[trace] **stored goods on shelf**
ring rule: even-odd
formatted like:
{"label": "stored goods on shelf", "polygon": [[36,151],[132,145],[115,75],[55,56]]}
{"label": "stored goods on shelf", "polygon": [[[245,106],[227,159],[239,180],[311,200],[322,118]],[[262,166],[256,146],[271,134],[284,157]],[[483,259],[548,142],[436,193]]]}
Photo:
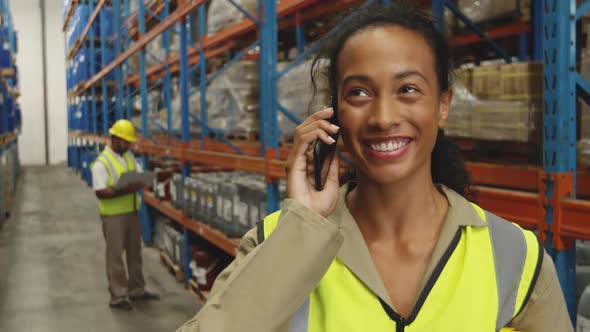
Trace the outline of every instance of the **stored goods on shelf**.
{"label": "stored goods on shelf", "polygon": [[501,87],[500,64],[489,64],[476,67],[473,68],[473,74],[472,87],[467,86],[471,93],[480,99],[495,100],[499,99],[501,94]]}
{"label": "stored goods on shelf", "polygon": [[0,27],[0,42],[2,46],[0,48],[0,68],[12,68],[14,64],[13,63],[12,51],[9,36],[9,27]]}
{"label": "stored goods on shelf", "polygon": [[174,207],[178,209],[181,209],[183,205],[184,188],[182,180],[182,175],[180,174],[174,174],[171,181],[170,186],[171,198],[171,202]]}
{"label": "stored goods on shelf", "polygon": [[[446,131],[449,136],[464,137],[486,140],[496,140],[520,142],[540,142],[542,126],[542,99],[531,97],[527,95],[522,95],[523,99],[511,101],[479,99],[468,91],[462,82],[469,82],[468,73],[459,72],[458,79],[454,87],[454,95],[448,120]],[[523,88],[518,88],[517,92],[521,92]],[[478,79],[474,76],[473,83]]]}
{"label": "stored goods on shelf", "polygon": [[146,63],[148,67],[162,63],[166,60],[166,52],[163,46],[163,35],[160,34],[151,41],[146,47]]}
{"label": "stored goods on shelf", "polygon": [[505,17],[510,16],[515,16],[517,12],[526,13],[530,6],[530,0],[458,0],[457,4],[460,10],[475,23],[478,23]]}
{"label": "stored goods on shelf", "polygon": [[[207,90],[207,124],[209,128],[220,130],[228,134],[237,135],[243,135],[258,132],[258,120],[259,100],[258,63],[253,61],[241,61],[229,67],[223,74],[216,78]],[[191,112],[196,114],[200,118],[200,100],[196,96],[191,98],[190,107]]]}
{"label": "stored goods on shelf", "polygon": [[499,65],[500,77],[500,84],[501,88],[500,97],[501,100],[521,101],[526,100],[543,100],[543,66],[542,62],[516,62],[518,63],[505,64]]}
{"label": "stored goods on shelf", "polygon": [[521,101],[484,101],[475,105],[472,120],[472,137],[485,140],[496,140],[520,142],[540,142],[541,138],[542,122],[542,112],[538,104]]}
{"label": "stored goods on shelf", "polygon": [[181,267],[184,267],[184,237],[182,233],[174,228],[169,219],[160,215],[157,215],[154,221],[154,243],[167,254],[174,263]]}
{"label": "stored goods on shelf", "polygon": [[[237,23],[243,20],[245,16],[242,12],[228,1],[226,0],[212,0],[209,5],[207,17],[207,29],[208,35],[213,35],[227,27]],[[238,5],[244,10],[254,15],[257,11],[258,7],[258,0],[234,0],[233,2]]]}
{"label": "stored goods on shelf", "polygon": [[[314,95],[310,73],[312,61],[306,61],[286,73],[278,82],[278,96],[280,104],[302,121],[312,113],[330,105],[330,93],[328,84],[322,75],[316,75],[316,90]],[[288,141],[292,140],[297,124],[291,120],[281,112],[278,112],[278,121],[282,141]],[[329,65],[329,60],[320,61],[320,72]],[[288,63],[280,63],[279,69],[286,67]]]}
{"label": "stored goods on shelf", "polygon": [[[177,187],[176,192],[182,191],[182,202],[177,198],[177,206],[184,211],[186,215],[219,230],[231,238],[237,238],[241,237],[263,219],[266,214],[266,187],[263,176],[239,172],[211,172],[209,173],[196,173],[182,181],[180,174],[175,175],[173,182],[182,184],[182,190]],[[286,186],[283,182],[280,186],[280,198],[284,198],[286,194]]]}
{"label": "stored goods on shelf", "polygon": [[[448,116],[447,125],[444,132],[449,136],[458,137],[473,137],[472,128],[472,124],[473,104],[477,102],[477,98],[472,95],[467,89],[463,83],[462,79],[457,79],[457,80],[453,88],[453,98],[450,110]],[[466,75],[471,71],[465,71]],[[468,80],[467,76],[463,77]]]}

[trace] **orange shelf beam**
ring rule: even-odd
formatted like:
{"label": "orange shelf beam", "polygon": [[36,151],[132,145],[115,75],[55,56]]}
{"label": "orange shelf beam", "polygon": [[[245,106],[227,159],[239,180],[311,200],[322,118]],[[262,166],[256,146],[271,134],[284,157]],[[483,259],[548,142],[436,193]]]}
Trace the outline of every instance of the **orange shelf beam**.
{"label": "orange shelf beam", "polygon": [[175,221],[184,227],[185,225],[185,216],[183,212],[173,207],[170,203],[166,202],[162,202],[155,198],[152,192],[144,192],[144,197],[145,203],[157,209],[165,215],[171,219]]}
{"label": "orange shelf beam", "polygon": [[101,9],[107,4],[107,0],[101,0],[97,5],[93,13],[90,17],[82,33],[68,54],[68,60],[71,60],[77,53],[80,49],[86,37],[92,26],[99,14]]}
{"label": "orange shelf beam", "polygon": [[235,256],[240,243],[240,239],[229,238],[219,231],[199,221],[187,217],[184,212],[175,208],[168,202],[163,202],[154,197],[153,193],[145,192],[144,197],[145,203],[153,207],[185,228],[190,230],[194,233],[208,241],[229,254]]}
{"label": "orange shelf beam", "polygon": [[578,239],[590,240],[590,201],[573,200],[569,199],[562,202],[562,218],[564,222],[563,226],[561,228],[562,235]]}
{"label": "orange shelf beam", "polygon": [[[537,166],[520,166],[484,163],[480,163],[466,162],[466,166],[472,177],[473,181],[478,185],[500,187],[519,190],[537,192],[539,191],[539,180],[541,172],[541,168]],[[580,169],[577,173],[577,196],[585,198],[590,196],[590,173],[586,170]]]}
{"label": "orange shelf beam", "polygon": [[72,0],[66,12],[66,14],[62,27],[62,32],[66,32],[67,29],[72,16],[75,9],[79,2],[79,0]]}
{"label": "orange shelf beam", "polygon": [[526,228],[531,229],[538,229],[540,224],[545,219],[541,212],[541,207],[538,193],[532,193],[478,186],[476,188],[477,192],[476,201],[482,208],[494,213],[503,218],[517,223]]}
{"label": "orange shelf beam", "polygon": [[240,243],[240,239],[235,239],[229,238],[224,234],[218,230],[198,221],[191,219],[186,219],[186,228],[190,230],[194,233],[200,236],[224,251],[231,255],[235,257]]}

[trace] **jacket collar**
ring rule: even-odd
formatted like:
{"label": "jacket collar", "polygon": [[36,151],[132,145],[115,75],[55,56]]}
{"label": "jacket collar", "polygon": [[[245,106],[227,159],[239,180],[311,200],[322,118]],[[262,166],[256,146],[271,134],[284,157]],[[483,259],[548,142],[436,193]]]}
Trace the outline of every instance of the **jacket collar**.
{"label": "jacket collar", "polygon": [[[340,225],[344,239],[342,246],[338,254],[338,258],[369,288],[379,297],[392,308],[394,308],[389,297],[388,293],[376,268],[364,239],[357,225],[346,204],[347,186],[345,185],[340,190],[338,202],[334,212],[327,218],[333,222]],[[473,207],[470,202],[454,191],[442,185],[440,187],[449,202],[449,208],[435,250],[441,246],[445,249],[449,246],[458,228],[464,226],[483,227],[488,225],[479,215]],[[427,273],[423,278],[422,285],[431,276],[428,271],[433,269],[428,267]],[[429,267],[435,266],[440,258],[432,256],[432,259],[438,261],[429,263]]]}

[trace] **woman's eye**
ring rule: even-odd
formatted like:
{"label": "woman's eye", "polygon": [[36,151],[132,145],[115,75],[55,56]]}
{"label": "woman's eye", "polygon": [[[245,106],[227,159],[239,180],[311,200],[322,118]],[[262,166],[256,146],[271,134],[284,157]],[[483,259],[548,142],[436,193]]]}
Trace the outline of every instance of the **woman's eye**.
{"label": "woman's eye", "polygon": [[367,92],[362,89],[354,88],[356,89],[351,89],[349,93],[349,96],[354,97],[367,97],[369,96]]}
{"label": "woman's eye", "polygon": [[415,93],[420,92],[417,88],[410,86],[405,86],[400,89],[400,93],[405,94],[405,93],[410,94],[411,94]]}

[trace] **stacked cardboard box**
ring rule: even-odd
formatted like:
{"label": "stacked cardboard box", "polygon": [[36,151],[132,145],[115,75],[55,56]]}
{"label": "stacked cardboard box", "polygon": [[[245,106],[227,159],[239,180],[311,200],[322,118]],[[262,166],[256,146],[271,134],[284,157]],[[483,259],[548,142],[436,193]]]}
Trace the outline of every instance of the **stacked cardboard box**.
{"label": "stacked cardboard box", "polygon": [[447,135],[459,137],[468,137],[486,140],[496,140],[522,142],[540,142],[542,127],[542,101],[543,97],[542,74],[542,64],[533,62],[509,64],[494,64],[458,70],[456,74],[455,93],[447,130]]}
{"label": "stacked cardboard box", "polygon": [[458,70],[456,74],[455,93],[449,119],[447,134],[451,136],[476,138],[486,140],[496,140],[522,142],[540,142],[541,137],[543,102],[543,64],[536,62],[525,62],[512,64],[494,64]]}

